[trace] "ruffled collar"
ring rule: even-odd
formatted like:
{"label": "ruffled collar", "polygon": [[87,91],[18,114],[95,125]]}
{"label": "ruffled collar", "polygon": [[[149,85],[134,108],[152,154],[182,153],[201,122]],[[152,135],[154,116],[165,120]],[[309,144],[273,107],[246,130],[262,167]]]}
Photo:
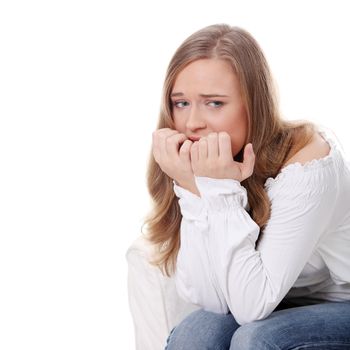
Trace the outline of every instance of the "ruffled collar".
{"label": "ruffled collar", "polygon": [[341,156],[342,146],[329,136],[327,131],[320,129],[319,133],[327,142],[330,146],[330,151],[328,155],[322,158],[318,159],[314,159],[303,164],[299,162],[292,163],[281,169],[275,178],[271,177],[267,178],[265,182],[264,187],[268,189],[273,185],[279,182],[289,173],[293,173],[303,171],[303,172],[308,171],[314,169],[323,167],[329,163],[334,161],[337,157]]}

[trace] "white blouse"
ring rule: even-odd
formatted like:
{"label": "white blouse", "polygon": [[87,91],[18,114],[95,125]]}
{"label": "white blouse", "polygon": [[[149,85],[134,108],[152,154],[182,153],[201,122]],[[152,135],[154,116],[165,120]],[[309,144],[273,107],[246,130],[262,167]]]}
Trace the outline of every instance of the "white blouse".
{"label": "white blouse", "polygon": [[[178,198],[182,215],[181,228],[181,246],[178,254],[175,281],[177,291],[181,298],[206,310],[225,314],[230,311],[240,325],[256,320],[265,318],[273,311],[283,298],[304,297],[335,301],[350,300],[350,162],[346,161],[338,144],[323,131],[319,132],[329,144],[331,149],[330,154],[321,159],[311,161],[304,164],[294,163],[287,166],[274,178],[268,178],[264,186],[271,202],[271,215],[263,232],[250,216],[246,190],[237,180],[194,177],[201,197],[196,195],[179,186],[173,180],[174,192]],[[256,247],[256,242],[260,233],[262,237]]]}

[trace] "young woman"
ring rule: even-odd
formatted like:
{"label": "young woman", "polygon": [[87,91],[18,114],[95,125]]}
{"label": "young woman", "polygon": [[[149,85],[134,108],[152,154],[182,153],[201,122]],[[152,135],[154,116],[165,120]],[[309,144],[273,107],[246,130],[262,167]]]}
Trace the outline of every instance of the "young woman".
{"label": "young woman", "polygon": [[170,332],[166,349],[302,349],[350,349],[350,166],[345,160],[337,143],[316,125],[306,121],[284,121],[279,112],[271,75],[262,50],[249,33],[242,29],[225,25],[212,25],[192,34],[176,51],[167,70],[158,128],[153,134],[153,143],[148,172],[148,186],[155,205],[146,222],[149,240],[158,247],[158,259],[153,262],[168,276],[174,276],[178,293],[183,299],[202,307],[187,317]]}

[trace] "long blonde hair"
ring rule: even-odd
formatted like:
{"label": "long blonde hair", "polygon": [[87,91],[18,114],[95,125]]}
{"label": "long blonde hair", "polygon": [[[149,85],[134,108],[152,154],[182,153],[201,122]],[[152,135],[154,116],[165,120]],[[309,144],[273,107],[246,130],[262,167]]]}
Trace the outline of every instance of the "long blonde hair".
{"label": "long blonde hair", "polygon": [[[268,177],[275,177],[280,171],[284,164],[288,160],[311,140],[317,128],[315,124],[304,120],[294,121],[283,120],[279,112],[275,89],[269,67],[262,51],[255,39],[246,31],[238,27],[234,27],[224,24],[218,24],[206,27],[194,33],[186,39],[176,51],[169,64],[164,83],[161,107],[157,129],[164,128],[175,129],[172,117],[172,106],[170,96],[177,76],[182,69],[195,60],[207,58],[223,59],[230,63],[239,80],[242,94],[248,116],[248,134],[245,144],[252,142],[256,158],[253,175],[248,178],[241,183],[247,190],[251,218],[260,226],[260,236],[270,217],[270,200],[264,188],[264,183]],[[143,225],[147,230],[145,236],[155,247],[154,259],[150,263],[160,268],[163,273],[170,277],[175,271],[177,255],[180,247],[180,226],[182,218],[177,198],[174,192],[172,179],[163,172],[155,161],[151,151],[147,173],[147,183],[149,192],[153,202],[152,209],[146,217]],[[244,146],[234,159],[242,162]]]}

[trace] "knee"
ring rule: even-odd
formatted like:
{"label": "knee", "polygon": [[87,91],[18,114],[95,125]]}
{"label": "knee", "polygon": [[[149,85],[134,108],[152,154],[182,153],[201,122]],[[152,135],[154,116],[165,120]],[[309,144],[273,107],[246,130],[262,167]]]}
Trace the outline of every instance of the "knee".
{"label": "knee", "polygon": [[255,321],[254,322],[248,323],[244,325],[239,327],[234,334],[231,340],[230,350],[234,349],[237,350],[244,350],[269,349],[274,340],[270,338],[275,336],[270,333],[268,327],[265,327],[263,322]]}
{"label": "knee", "polygon": [[171,332],[167,340],[166,350],[189,350],[218,349],[228,349],[232,335],[236,327],[239,327],[231,314],[225,315],[218,314],[202,310],[197,310],[188,316],[178,325]]}

